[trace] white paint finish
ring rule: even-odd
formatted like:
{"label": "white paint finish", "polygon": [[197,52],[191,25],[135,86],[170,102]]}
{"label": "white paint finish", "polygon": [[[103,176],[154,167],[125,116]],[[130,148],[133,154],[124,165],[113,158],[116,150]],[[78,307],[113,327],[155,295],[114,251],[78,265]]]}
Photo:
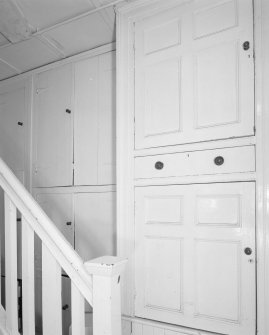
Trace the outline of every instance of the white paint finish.
{"label": "white paint finish", "polygon": [[[240,147],[228,148],[180,153],[168,154],[143,157],[135,157],[135,179],[146,178],[157,178],[181,176],[208,175],[223,174],[242,172],[255,172],[255,146],[246,146]],[[220,156],[224,158],[224,163],[221,165],[215,165],[214,159]],[[155,168],[156,162],[163,162],[163,168],[159,170]]]}
{"label": "white paint finish", "polygon": [[[136,268],[138,269],[142,265],[144,268],[145,274],[143,288],[144,286],[144,304],[145,308],[159,309],[164,311],[168,311],[176,313],[181,312],[182,306],[182,290],[181,292],[182,285],[181,281],[182,275],[182,247],[180,239],[160,236],[145,236],[144,245],[144,262],[141,258],[137,258]],[[137,241],[139,248],[139,241]],[[169,262],[168,259],[168,254],[169,256]]]}
{"label": "white paint finish", "polygon": [[45,213],[6,165],[0,157],[0,185],[7,194],[18,210],[28,222],[34,230],[37,236],[45,243],[56,260],[66,272],[77,286],[79,286],[82,293],[89,303],[92,303],[92,279],[85,268],[82,260],[74,250],[72,246],[66,240],[54,224]]}
{"label": "white paint finish", "polygon": [[[26,102],[27,96],[26,91],[26,87],[23,83],[20,87],[14,88],[6,91],[3,88],[0,93],[0,116],[1,120],[0,127],[0,155],[14,172],[18,175],[22,174],[22,182],[25,168],[25,149],[26,143],[25,139],[26,135],[25,133],[26,121],[26,110],[27,106]],[[18,125],[18,122],[22,122],[24,125]]]}
{"label": "white paint finish", "polygon": [[75,164],[74,173],[74,183],[77,185],[94,185],[98,184],[98,133],[99,101],[98,95],[99,83],[99,57],[95,57],[75,63],[75,105],[74,128],[74,160]]}
{"label": "white paint finish", "polygon": [[146,223],[149,224],[158,224],[156,223],[165,224],[182,224],[182,198],[177,196],[173,197],[158,196],[156,197],[148,197],[145,199],[146,213],[147,213],[146,218]]}
{"label": "white paint finish", "polygon": [[116,184],[115,167],[116,169],[116,126],[115,122],[116,116],[116,63],[116,56],[114,52],[104,54],[99,57],[99,89],[98,93],[99,99],[99,110],[98,115],[99,119],[98,146],[98,184]]}
{"label": "white paint finish", "polygon": [[58,334],[62,334],[62,321],[61,286],[61,268],[57,261],[46,246],[42,243],[42,310],[43,332],[44,335]]}
{"label": "white paint finish", "polygon": [[[83,51],[91,49],[112,42],[114,36],[113,32],[107,25],[102,18],[99,13],[94,13],[94,14],[87,16],[75,21],[71,22],[68,24],[57,27],[43,34],[55,40],[62,45],[68,55],[73,55]],[[70,43],[70,36],[76,36],[76,38],[72,39],[72,43]]]}
{"label": "white paint finish", "polygon": [[115,183],[115,83],[115,55],[113,52],[79,62],[75,64],[75,108],[74,133],[75,173],[75,185],[102,185]]}
{"label": "white paint finish", "polygon": [[104,335],[109,334],[114,335],[121,335],[121,316],[122,318],[121,309],[121,292],[120,287],[121,275],[128,260],[120,257],[104,256],[85,263],[85,266],[93,278],[93,335],[97,335],[101,334]]}
{"label": "white paint finish", "polygon": [[0,32],[0,46],[10,43],[8,41],[4,36],[4,34],[3,36]]}
{"label": "white paint finish", "polygon": [[73,198],[72,194],[58,193],[59,194],[48,193],[44,194],[39,192],[36,196],[37,201],[56,226],[71,245],[74,246],[74,232],[73,211]]}
{"label": "white paint finish", "polygon": [[75,219],[75,227],[76,231],[75,238],[75,247],[78,253],[84,260],[89,260],[104,255],[115,255],[116,251],[116,245],[115,241],[116,235],[116,224],[115,201],[115,193],[109,193],[80,193],[74,195]]}
{"label": "white paint finish", "polygon": [[145,53],[148,54],[154,52],[174,46],[179,45],[181,38],[181,24],[180,20],[174,19],[171,21],[167,20],[164,24],[158,25],[158,21],[157,23],[153,18],[153,22],[151,21],[153,28],[145,29]]}
{"label": "white paint finish", "polygon": [[[220,333],[253,335],[255,331],[255,289],[255,184],[248,182],[235,183],[203,184],[137,187],[135,192],[136,196],[135,274],[136,284],[135,315],[139,317]],[[181,198],[180,209],[182,216],[181,224],[171,224],[169,216],[165,213],[161,215],[162,219],[154,224],[147,223],[149,207],[147,203],[149,198],[165,199],[170,198]],[[229,221],[230,215],[225,212],[236,208],[227,208],[229,199],[236,199],[238,215],[237,224]],[[212,207],[206,216],[206,208],[202,206],[202,212],[205,219],[203,224],[198,224],[202,213],[196,209],[201,199],[210,199]],[[252,255],[248,256],[243,252],[246,247],[251,247]],[[157,214],[160,208],[166,209],[157,204]],[[163,221],[167,215],[167,223]]]}
{"label": "white paint finish", "polygon": [[[72,139],[73,133],[72,98],[72,65],[65,65],[52,70],[40,73],[36,77],[35,91],[34,96],[35,100],[34,111],[33,167],[34,178],[33,182],[34,186],[66,186],[72,184],[73,141]],[[72,110],[67,114],[66,109]]]}
{"label": "white paint finish", "polygon": [[71,287],[72,301],[72,334],[79,335],[85,335],[85,303],[84,298],[81,294],[77,287],[76,287],[73,283]]}
{"label": "white paint finish", "polygon": [[[252,14],[252,1],[221,1],[213,4],[209,1],[206,0],[179,6],[174,5],[172,9],[149,12],[135,18],[135,93],[135,97],[136,149],[146,148],[244,136],[253,135],[254,117],[254,76]],[[250,49],[246,52],[242,46],[244,41],[250,41]],[[158,35],[158,44],[154,39]]]}
{"label": "white paint finish", "polygon": [[0,59],[0,80],[4,80],[3,79],[17,75],[18,73],[15,69],[8,65]]}
{"label": "white paint finish", "polygon": [[132,325],[131,321],[123,320],[122,321],[122,335],[131,335],[132,331]]}
{"label": "white paint finish", "polygon": [[5,280],[6,286],[6,329],[13,334],[18,334],[18,311],[17,302],[18,298],[17,291],[17,231],[16,212],[16,208],[14,204],[10,199],[6,192],[4,196],[5,206],[5,272],[6,276]]}
{"label": "white paint finish", "polygon": [[239,70],[239,49],[242,45],[237,42],[227,43],[203,50],[197,53],[195,60],[195,100],[195,111],[196,115],[195,128],[214,127],[220,125],[239,123],[240,114],[238,109],[239,107]]}
{"label": "white paint finish", "polygon": [[28,223],[23,217],[22,219],[22,294],[23,298],[22,302],[23,306],[22,308],[23,314],[23,331],[25,334],[34,335],[35,333],[35,304],[34,289],[35,285],[34,276],[34,231]]}
{"label": "white paint finish", "polygon": [[[240,273],[241,265],[241,260],[242,247],[238,241],[229,241],[195,240],[196,275],[196,315],[200,317],[209,317],[215,319],[221,319],[237,323],[240,322],[240,312],[241,308],[240,303],[240,294],[245,294],[241,290],[241,280],[240,276],[246,274]],[[254,305],[254,300],[250,302]]]}
{"label": "white paint finish", "polygon": [[16,43],[26,39],[30,37],[30,36],[34,30],[30,24],[27,21],[21,11],[17,5],[14,1],[3,0],[0,4],[0,30],[3,35],[12,43]]}
{"label": "white paint finish", "polygon": [[217,33],[222,31],[227,30],[232,28],[238,24],[237,0],[226,1],[222,1],[213,3],[208,2],[209,5],[204,8],[198,10],[193,12],[194,30],[194,38],[201,38],[211,34]]}
{"label": "white paint finish", "polygon": [[[181,124],[180,119],[181,108],[180,107],[180,98],[178,93],[181,89],[180,86],[181,64],[179,59],[171,59],[159,62],[147,68],[145,72],[145,87],[147,91],[145,98],[145,110],[147,111],[145,114],[145,137],[154,136],[172,133],[180,131]],[[169,111],[169,116],[165,112],[165,116],[163,110]],[[167,85],[169,82],[169,90],[167,90]]]}
{"label": "white paint finish", "polygon": [[75,3],[71,0],[49,0],[45,1],[39,0],[20,0],[20,6],[25,16],[29,21],[32,25],[40,29],[44,28],[70,17],[91,9],[94,7],[89,0],[77,0]]}
{"label": "white paint finish", "polygon": [[51,50],[43,43],[39,39],[35,38],[31,38],[22,42],[6,46],[0,49],[0,58],[8,62],[23,72],[58,60],[59,59],[52,50]]}
{"label": "white paint finish", "polygon": [[228,226],[226,225],[239,226],[241,223],[240,210],[241,204],[241,200],[239,195],[227,195],[223,196],[215,197],[207,196],[203,196],[197,197],[196,202],[197,224],[201,225],[206,224],[206,225],[210,224],[220,226]]}

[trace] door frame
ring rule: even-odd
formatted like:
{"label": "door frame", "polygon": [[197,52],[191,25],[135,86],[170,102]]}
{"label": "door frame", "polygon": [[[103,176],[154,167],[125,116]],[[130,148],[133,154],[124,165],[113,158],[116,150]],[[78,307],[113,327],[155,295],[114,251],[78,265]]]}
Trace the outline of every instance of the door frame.
{"label": "door frame", "polygon": [[[135,208],[134,199],[134,105],[133,91],[134,87],[134,52],[133,43],[134,35],[133,24],[134,16],[139,13],[141,6],[155,3],[159,0],[139,0],[126,4],[118,5],[117,10],[117,119],[117,222],[118,254],[129,257],[125,280],[129,285],[123,284],[123,313],[134,318],[134,299],[135,295],[134,282],[134,212]],[[267,223],[269,219],[269,154],[265,155],[269,150],[269,93],[269,46],[269,42],[266,38],[269,34],[269,0],[253,0],[254,16],[255,71],[255,118],[256,136],[248,139],[238,139],[233,142],[241,145],[250,142],[256,145],[256,174],[245,177],[256,181],[256,237],[257,259],[257,335],[269,335],[269,318],[265,318],[269,308],[269,227]],[[203,148],[203,144],[188,144],[191,151]],[[168,0],[164,6],[169,6],[179,2],[177,0]],[[230,140],[217,141],[224,144],[231,143]],[[224,181],[233,181],[232,177],[226,177]],[[188,1],[182,0],[182,3]]]}

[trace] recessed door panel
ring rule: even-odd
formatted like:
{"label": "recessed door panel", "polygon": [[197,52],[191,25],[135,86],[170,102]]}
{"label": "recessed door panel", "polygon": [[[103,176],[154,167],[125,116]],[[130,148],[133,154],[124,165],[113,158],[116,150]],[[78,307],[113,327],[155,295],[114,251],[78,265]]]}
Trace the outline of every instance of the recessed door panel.
{"label": "recessed door panel", "polygon": [[238,90],[239,84],[239,59],[238,55],[239,51],[239,47],[238,43],[229,43],[231,44],[222,45],[200,51],[196,56],[195,63],[195,94],[196,128],[211,127],[239,122],[239,103],[238,105],[239,94]]}
{"label": "recessed door panel", "polygon": [[[202,184],[137,187],[135,191],[136,208],[135,217],[135,285],[136,289],[135,312],[136,316],[218,333],[236,335],[255,335],[255,285],[255,184],[251,182],[236,183]],[[251,252],[246,252],[245,248],[250,248]]]}

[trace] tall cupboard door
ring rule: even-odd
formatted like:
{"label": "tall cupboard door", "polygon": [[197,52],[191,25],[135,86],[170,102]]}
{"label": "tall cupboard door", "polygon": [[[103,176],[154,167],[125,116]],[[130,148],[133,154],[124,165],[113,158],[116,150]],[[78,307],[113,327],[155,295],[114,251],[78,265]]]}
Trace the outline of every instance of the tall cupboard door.
{"label": "tall cupboard door", "polygon": [[27,99],[26,94],[26,88],[23,84],[23,86],[9,90],[5,92],[0,92],[0,120],[1,118],[0,127],[0,156],[13,171],[23,184],[24,181],[25,165],[25,151],[26,147],[25,134],[26,110]]}
{"label": "tall cupboard door", "polygon": [[97,56],[89,59],[78,62],[75,65],[75,106],[74,129],[74,185],[98,185],[98,103],[98,70],[99,60]]}
{"label": "tall cupboard door", "polygon": [[75,218],[75,249],[85,262],[94,258],[106,255],[116,255],[116,219],[115,196],[115,192],[101,192],[99,193],[78,193],[74,195]]}
{"label": "tall cupboard door", "polygon": [[33,152],[33,183],[35,187],[64,186],[72,185],[73,177],[73,128],[72,105],[73,88],[72,65],[68,64],[51,70],[39,73],[35,79],[34,129]]}
{"label": "tall cupboard door", "polygon": [[115,85],[115,52],[111,52],[75,63],[75,108],[74,131],[74,181],[75,185],[102,185],[115,183]]}
{"label": "tall cupboard door", "polygon": [[254,68],[253,45],[253,15],[252,0],[203,0],[187,2],[171,9],[151,13],[136,20],[135,27],[135,144],[136,149],[211,140],[254,135]]}
{"label": "tall cupboard door", "polygon": [[135,311],[136,316],[229,335],[255,335],[256,313],[255,280],[255,183],[249,182],[230,183],[140,187],[136,187],[135,250],[135,284],[136,288]]}

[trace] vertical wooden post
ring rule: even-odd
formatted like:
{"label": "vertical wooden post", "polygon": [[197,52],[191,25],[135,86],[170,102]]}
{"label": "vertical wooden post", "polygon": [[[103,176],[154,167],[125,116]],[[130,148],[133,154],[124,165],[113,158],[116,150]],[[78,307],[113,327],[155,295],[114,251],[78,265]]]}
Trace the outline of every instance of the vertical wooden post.
{"label": "vertical wooden post", "polygon": [[16,212],[16,208],[12,201],[9,198],[5,192],[5,258],[6,280],[6,325],[11,334],[18,334],[18,299],[17,288],[18,290],[17,281],[17,229]]}
{"label": "vertical wooden post", "polygon": [[85,265],[88,271],[93,277],[93,335],[121,335],[121,297],[120,286],[121,274],[126,264],[127,260],[122,258],[110,256],[104,256],[85,263]]}

